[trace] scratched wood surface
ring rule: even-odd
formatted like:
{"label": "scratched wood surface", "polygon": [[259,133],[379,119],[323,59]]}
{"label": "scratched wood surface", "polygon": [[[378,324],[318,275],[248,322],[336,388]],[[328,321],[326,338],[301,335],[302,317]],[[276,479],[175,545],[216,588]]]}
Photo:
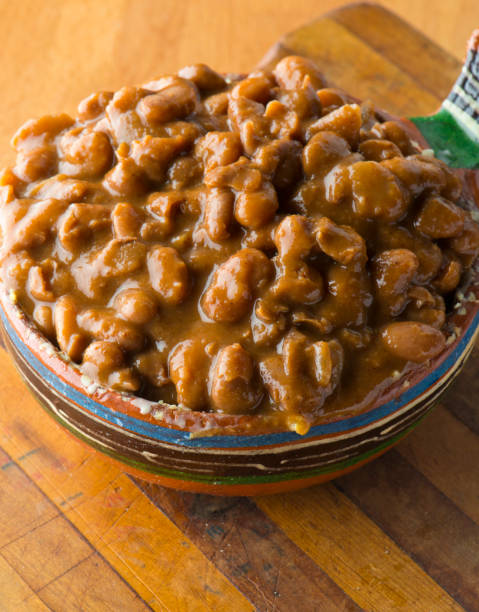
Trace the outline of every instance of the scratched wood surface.
{"label": "scratched wood surface", "polygon": [[[479,350],[475,352],[447,398],[416,431],[391,452],[361,470],[335,482],[297,493],[251,499],[224,499],[174,492],[128,477],[106,459],[92,453],[57,427],[26,391],[6,354],[0,349],[0,610],[104,611],[169,610],[273,611],[387,610],[424,611],[479,610]],[[291,50],[314,57],[331,81],[398,114],[431,112],[447,93],[461,66],[457,60],[391,14],[373,6],[356,5],[327,16],[286,37],[273,53],[277,57]],[[69,81],[77,95],[91,75],[92,84],[84,90],[118,85],[136,80],[128,50],[139,58],[143,43],[136,39],[124,44],[107,31],[102,44],[109,52],[100,57],[96,41],[98,21],[82,34],[83,44],[91,44],[91,63],[72,67]],[[0,133],[15,129],[6,123],[16,117],[15,95],[21,108],[27,108],[22,97],[31,77],[38,88],[42,113],[52,87],[68,108],[75,101],[49,70],[43,92],[30,66],[17,73],[18,94],[6,83],[12,109],[0,118]],[[96,3],[96,17],[123,19],[121,33],[148,16],[134,11],[130,2]],[[167,36],[147,49],[136,81],[162,72],[161,47],[169,44]],[[88,15],[78,2],[74,13],[39,11],[35,16],[40,26],[56,17],[81,29]],[[54,32],[59,48],[74,53],[74,42],[66,40],[60,24]],[[3,17],[13,18],[16,3],[3,3]],[[42,43],[33,38],[30,44],[40,52]],[[11,36],[5,47],[16,52]],[[58,58],[51,56],[45,60],[58,65]],[[171,12],[172,28],[178,27]]]}

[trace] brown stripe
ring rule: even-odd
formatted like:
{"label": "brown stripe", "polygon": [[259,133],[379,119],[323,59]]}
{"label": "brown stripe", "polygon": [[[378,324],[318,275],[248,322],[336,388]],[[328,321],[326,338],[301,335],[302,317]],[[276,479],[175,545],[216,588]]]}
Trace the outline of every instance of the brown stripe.
{"label": "brown stripe", "polygon": [[136,479],[132,479],[140,489],[172,522],[176,524],[203,553],[253,604],[259,610],[293,610],[298,603],[307,601],[318,610],[358,610],[357,605],[297,546],[250,500],[245,498],[224,498],[178,492],[144,482]]}
{"label": "brown stripe", "polygon": [[[425,90],[436,96],[441,100],[446,98],[461,69],[461,63],[455,58],[420,32],[396,15],[379,6],[362,3],[333,11],[328,16],[345,27],[370,47],[386,57],[399,68],[410,76]],[[420,61],[410,61],[415,57],[420,57]]]}
{"label": "brown stripe", "polygon": [[337,488],[348,496],[390,537],[394,540],[435,580],[453,597],[469,611],[479,611],[479,526],[464,514],[445,496],[394,450],[386,455],[351,475],[343,477],[336,482]]}
{"label": "brown stripe", "polygon": [[476,346],[473,351],[468,361],[463,369],[459,378],[453,385],[450,392],[441,400],[441,404],[445,406],[452,414],[477,434],[479,434],[479,412],[478,408],[479,388],[479,347]]}

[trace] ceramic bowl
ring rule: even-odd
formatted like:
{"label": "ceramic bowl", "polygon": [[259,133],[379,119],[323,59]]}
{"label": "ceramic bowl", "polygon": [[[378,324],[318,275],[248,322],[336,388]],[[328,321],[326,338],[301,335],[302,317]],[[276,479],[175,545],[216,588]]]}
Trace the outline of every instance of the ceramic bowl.
{"label": "ceramic bowl", "polygon": [[[178,407],[155,403],[104,388],[82,375],[77,366],[41,335],[6,293],[0,293],[2,331],[5,344],[26,384],[47,412],[61,425],[82,441],[120,463],[125,471],[160,484],[189,491],[225,495],[254,495],[297,489],[329,480],[353,470],[383,453],[407,434],[424,418],[458,374],[472,350],[479,328],[479,269],[477,265],[471,272],[465,288],[457,292],[447,323],[447,348],[430,363],[410,371],[387,388],[374,403],[358,414],[353,412],[329,415],[319,422],[304,436],[288,431],[271,431],[259,416],[233,416],[192,412]],[[441,134],[435,134],[433,118],[415,118],[409,126],[417,140],[421,142],[421,122],[427,124],[428,138],[436,154],[440,154]],[[478,217],[479,185],[478,174],[473,171],[463,172],[469,205]],[[449,139],[447,153],[454,152],[454,134],[462,130],[459,113],[446,135]],[[468,136],[468,154],[479,163],[479,144]],[[456,147],[460,166],[463,141],[460,147]],[[437,130],[444,130],[444,125],[436,121]],[[446,104],[440,113],[450,113]],[[478,63],[476,50],[472,61]],[[464,69],[467,78],[470,63]],[[437,136],[439,144],[431,142]]]}
{"label": "ceramic bowl", "polygon": [[[408,433],[430,410],[460,371],[472,349],[479,330],[479,272],[475,270],[466,294],[460,292],[454,314],[449,317],[450,332],[447,349],[427,366],[419,368],[398,380],[365,413],[349,416],[334,416],[315,426],[304,437],[291,432],[267,432],[258,417],[232,417],[225,415],[205,414],[193,419],[191,412],[177,407],[153,403],[103,388],[86,377],[57,349],[39,333],[22,312],[4,293],[1,297],[1,319],[4,342],[26,384],[47,412],[76,437],[120,463],[125,471],[160,484],[189,491],[227,495],[254,495],[297,489],[328,480],[349,472],[383,453]],[[197,433],[201,427],[222,433],[205,436]],[[247,433],[254,426],[256,434]]]}

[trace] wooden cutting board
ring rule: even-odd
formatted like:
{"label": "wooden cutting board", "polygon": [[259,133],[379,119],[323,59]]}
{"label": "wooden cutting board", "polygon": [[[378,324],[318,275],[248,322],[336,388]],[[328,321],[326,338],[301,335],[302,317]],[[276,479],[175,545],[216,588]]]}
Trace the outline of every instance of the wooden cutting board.
{"label": "wooden cutting board", "polygon": [[[364,468],[333,483],[296,493],[252,499],[224,499],[173,492],[128,477],[107,461],[89,451],[57,427],[28,394],[5,353],[0,350],[0,610],[126,610],[223,610],[228,611],[265,610],[404,610],[408,611],[479,610],[479,351],[475,352],[447,398],[414,433],[394,450]],[[430,113],[447,94],[460,68],[459,62],[389,12],[371,5],[355,5],[335,12],[285,37],[263,62],[267,63],[290,52],[308,55],[315,59],[331,81],[360,97],[369,99],[399,115]]]}

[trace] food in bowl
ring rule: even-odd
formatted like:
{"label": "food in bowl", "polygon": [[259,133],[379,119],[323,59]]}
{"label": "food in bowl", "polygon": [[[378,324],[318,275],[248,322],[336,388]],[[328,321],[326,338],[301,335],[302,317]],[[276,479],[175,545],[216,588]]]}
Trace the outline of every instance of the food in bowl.
{"label": "food in bowl", "polygon": [[479,254],[479,229],[461,200],[462,183],[453,171],[410,138],[402,122],[390,120],[368,103],[360,104],[341,91],[328,87],[316,66],[304,58],[286,56],[271,73],[259,69],[246,77],[221,75],[200,64],[141,86],[94,94],[80,103],[76,119],[64,114],[28,121],[12,138],[18,160],[1,177],[2,281],[11,298],[88,378],[112,389],[195,411],[234,415],[258,415],[273,428],[305,434],[319,419],[352,406],[363,411],[395,380],[439,355],[446,347],[444,328],[448,301]]}

